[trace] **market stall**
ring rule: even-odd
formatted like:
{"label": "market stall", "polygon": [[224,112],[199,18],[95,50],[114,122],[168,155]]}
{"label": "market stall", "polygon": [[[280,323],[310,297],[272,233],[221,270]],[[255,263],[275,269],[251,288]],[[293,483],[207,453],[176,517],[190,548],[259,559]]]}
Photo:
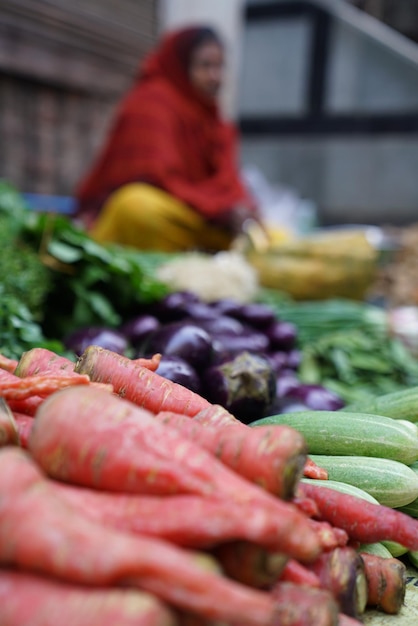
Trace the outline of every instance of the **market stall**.
{"label": "market stall", "polygon": [[[151,254],[96,243],[66,216],[30,212],[18,192],[4,183],[0,188],[0,216],[4,235],[1,285],[2,313],[0,328],[0,565],[0,623],[27,626],[24,598],[45,615],[43,626],[51,624],[63,606],[76,624],[175,624],[220,622],[245,626],[296,625],[412,624],[416,615],[418,539],[418,361],[411,344],[394,324],[394,308],[409,303],[384,296],[381,253],[361,232],[321,233],[265,251],[250,246],[212,256]],[[403,245],[391,257],[391,267],[405,259]]]}

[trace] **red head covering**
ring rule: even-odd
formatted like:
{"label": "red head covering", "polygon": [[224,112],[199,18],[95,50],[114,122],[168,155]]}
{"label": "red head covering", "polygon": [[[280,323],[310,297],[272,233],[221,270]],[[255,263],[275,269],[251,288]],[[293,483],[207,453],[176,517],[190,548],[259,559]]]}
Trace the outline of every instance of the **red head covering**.
{"label": "red head covering", "polygon": [[217,111],[217,106],[215,101],[195,88],[189,78],[189,70],[193,52],[200,46],[208,42],[214,42],[223,47],[221,40],[215,31],[208,27],[196,27],[192,26],[179,31],[168,33],[162,40],[160,45],[156,51],[148,56],[140,68],[140,80],[152,79],[157,76],[163,76],[172,83],[175,88],[181,90],[184,95],[195,101],[200,103],[215,115]]}
{"label": "red head covering", "polygon": [[92,221],[107,197],[120,186],[132,182],[146,182],[164,190],[193,207],[200,213],[209,217],[218,216],[236,204],[249,199],[241,183],[235,158],[236,136],[234,128],[221,120],[216,101],[196,88],[189,79],[189,70],[192,53],[198,47],[209,41],[222,45],[218,36],[212,29],[205,27],[189,27],[167,34],[160,44],[143,62],[136,83],[122,101],[106,144],[96,164],[78,189],[79,217]]}

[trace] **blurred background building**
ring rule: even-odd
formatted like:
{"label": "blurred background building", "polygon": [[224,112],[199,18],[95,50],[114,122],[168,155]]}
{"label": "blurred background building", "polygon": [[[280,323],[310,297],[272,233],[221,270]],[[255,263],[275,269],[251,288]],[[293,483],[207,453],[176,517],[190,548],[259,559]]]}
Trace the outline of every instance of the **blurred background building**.
{"label": "blurred background building", "polygon": [[321,223],[402,223],[416,220],[418,205],[418,75],[418,0],[195,0],[52,0],[0,0],[0,176],[13,182],[22,191],[69,195],[103,140],[117,102],[134,77],[141,58],[150,49],[161,32],[178,25],[207,20],[222,31],[228,50],[227,80],[222,98],[223,111],[241,126],[242,164],[260,171],[271,183],[287,186],[315,203]]}

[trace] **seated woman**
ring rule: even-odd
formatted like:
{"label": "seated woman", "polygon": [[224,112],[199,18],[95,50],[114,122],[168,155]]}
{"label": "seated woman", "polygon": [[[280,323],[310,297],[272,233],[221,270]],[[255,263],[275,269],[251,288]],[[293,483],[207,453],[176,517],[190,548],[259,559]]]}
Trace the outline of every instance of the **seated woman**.
{"label": "seated woman", "polygon": [[256,204],[241,181],[236,160],[237,137],[236,128],[222,120],[216,101],[222,82],[224,50],[218,34],[208,27],[189,27],[167,34],[156,49],[145,60],[137,81],[121,102],[107,141],[97,161],[76,192],[78,207],[76,215],[98,242],[114,242],[147,250],[158,250],[167,252],[193,250],[215,251],[227,249],[249,216],[259,221]]}

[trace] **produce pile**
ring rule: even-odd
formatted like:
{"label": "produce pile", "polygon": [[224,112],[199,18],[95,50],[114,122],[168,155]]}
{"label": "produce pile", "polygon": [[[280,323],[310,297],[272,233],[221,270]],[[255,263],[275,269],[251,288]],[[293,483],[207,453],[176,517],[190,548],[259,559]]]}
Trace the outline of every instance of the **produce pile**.
{"label": "produce pile", "polygon": [[[190,275],[196,266],[194,256],[143,253],[118,246],[100,246],[65,216],[39,214],[26,208],[20,195],[9,185],[0,182],[0,218],[7,220],[13,233],[7,255],[2,255],[0,261],[0,283],[14,288],[21,285],[19,293],[13,295],[12,311],[6,306],[9,299],[3,298],[5,305],[0,312],[0,351],[8,357],[18,358],[22,352],[31,348],[43,346],[74,359],[74,350],[66,347],[65,342],[69,335],[78,331],[97,343],[118,351],[126,347],[125,356],[134,356],[139,349],[121,336],[128,323],[146,314],[154,316],[165,296],[179,292],[172,284],[161,282],[160,273],[171,275],[168,268],[181,262],[182,274]],[[393,333],[387,311],[372,304],[340,298],[311,302],[297,301],[274,289],[259,288],[257,295],[251,302],[244,302],[250,293],[240,285],[246,275],[245,267],[234,259],[219,261],[219,266],[234,284],[236,295],[235,302],[251,304],[255,301],[270,307],[281,327],[293,327],[293,346],[286,355],[278,355],[270,364],[281,381],[277,389],[278,395],[269,411],[275,412],[300,408],[332,409],[334,401],[348,403],[418,385],[418,361]],[[203,310],[216,301],[204,298],[202,292],[189,316],[189,321],[200,324]],[[12,281],[13,267],[21,267],[23,256],[19,253],[23,246],[30,255],[31,272],[19,272],[19,280]],[[235,328],[228,331],[229,336],[236,334],[237,325],[243,320],[228,320]],[[218,263],[213,260],[209,271],[215,276]],[[28,308],[27,304],[35,299],[39,305]],[[212,280],[210,289],[213,297],[216,280]],[[261,353],[255,340],[253,346],[259,357]],[[251,331],[253,338],[260,329],[254,326]],[[42,278],[30,280],[35,272]],[[254,295],[254,284],[252,279],[250,292]],[[117,338],[117,343],[109,344],[112,338]],[[276,347],[268,352],[281,352]],[[221,314],[232,317],[226,310]]]}
{"label": "produce pile", "polygon": [[379,395],[402,390],[418,384],[418,360],[399,331],[399,327],[395,330],[394,318],[392,312],[367,302],[358,302],[337,298],[331,299],[321,302],[295,302],[270,291],[263,291],[263,302],[269,305],[282,320],[292,322],[297,328],[298,346],[301,350],[301,361],[299,369],[299,379],[308,384],[321,384],[341,397],[346,403],[361,402]]}
{"label": "produce pile", "polygon": [[79,329],[64,338],[64,345],[78,356],[92,343],[119,353],[136,357],[149,357],[157,353],[162,354],[157,373],[202,395],[211,402],[222,405],[242,421],[248,422],[273,412],[304,408],[335,410],[345,404],[337,395],[318,384],[313,385],[302,383],[298,375],[301,353],[297,346],[297,329],[295,325],[278,317],[269,305],[261,303],[241,303],[227,298],[207,303],[191,292],[171,292],[161,299],[143,306],[141,314],[129,320],[118,329],[91,327]]}
{"label": "produce pile", "polygon": [[[48,350],[36,347],[16,360],[0,357],[0,384],[3,403],[0,418],[0,536],[9,538],[0,544],[0,618],[2,624],[25,624],[27,605],[46,616],[42,623],[48,626],[63,612],[76,624],[183,624],[198,620],[255,626],[274,625],[358,625],[368,606],[393,615],[401,611],[406,589],[406,566],[389,552],[383,557],[384,543],[401,546],[411,556],[418,550],[418,519],[371,499],[358,499],[360,490],[344,493],[307,451],[314,448],[315,431],[303,433],[301,413],[288,415],[289,420],[298,417],[297,429],[270,416],[268,423],[243,424],[222,407],[156,373],[160,357],[132,359],[91,344],[75,362]],[[358,451],[384,454],[388,463],[394,432],[405,463],[418,461],[417,427],[387,417],[386,448],[372,436],[367,444],[353,421],[349,430],[357,433]],[[350,412],[334,411],[334,428],[328,419],[328,434],[321,434],[324,445],[345,424]],[[396,461],[412,474],[408,497],[404,488],[404,503],[418,498],[418,476],[403,462]],[[375,416],[375,429],[385,427],[384,418]],[[308,417],[319,420],[321,412],[311,412]],[[345,446],[347,454],[355,452],[355,445]]]}
{"label": "produce pile", "polygon": [[[418,362],[390,330],[386,311],[370,304],[341,299],[300,303],[275,290],[260,289],[254,301],[244,302],[226,297],[207,300],[190,291],[178,290],[156,278],[158,268],[173,261],[172,255],[145,254],[113,246],[101,247],[65,218],[15,211],[17,195],[0,189],[0,213],[11,232],[10,260],[18,243],[39,275],[21,288],[3,265],[10,302],[18,303],[8,321],[13,327],[0,330],[0,623],[6,626],[28,626],[32,615],[39,615],[42,626],[56,626],[65,610],[67,623],[92,626],[107,624],[158,626],[223,623],[233,626],[355,626],[372,610],[401,616],[406,594],[406,566],[418,564]],[[33,290],[30,308],[23,304]]]}

